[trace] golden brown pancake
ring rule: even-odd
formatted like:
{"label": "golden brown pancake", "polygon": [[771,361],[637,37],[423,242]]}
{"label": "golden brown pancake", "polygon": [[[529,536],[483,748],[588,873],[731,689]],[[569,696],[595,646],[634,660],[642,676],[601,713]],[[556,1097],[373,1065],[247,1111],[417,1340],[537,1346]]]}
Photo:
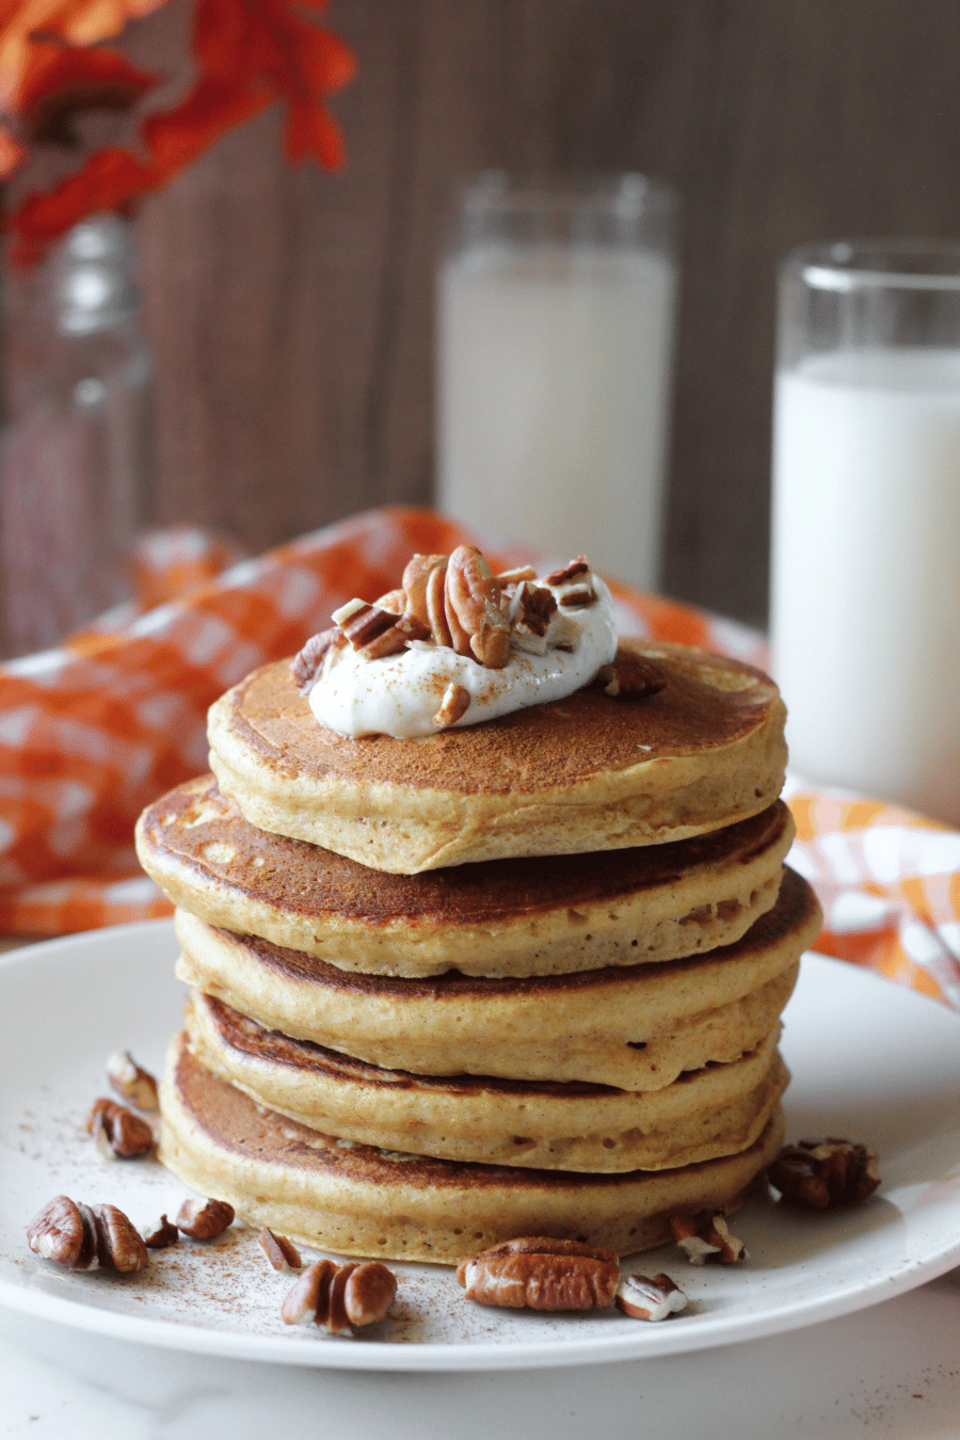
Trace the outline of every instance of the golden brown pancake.
{"label": "golden brown pancake", "polygon": [[787,867],[778,902],[737,943],[688,959],[626,969],[619,967],[525,979],[479,979],[450,972],[430,979],[406,980],[348,972],[308,955],[210,926],[181,910],[175,920],[183,953],[176,972],[188,985],[214,996],[268,1029],[336,1049],[385,1068],[432,1074],[477,1074],[519,1079],[584,1080],[635,1090],[657,1089],[672,1082],[682,1070],[735,1059],[771,1029],[793,986],[798,956],[815,938],[822,914],[810,886]]}
{"label": "golden brown pancake", "polygon": [[449,1263],[523,1233],[581,1240],[629,1254],[667,1241],[670,1214],[733,1207],[752,1180],[767,1166],[782,1144],[782,1115],[778,1109],[757,1141],[741,1154],[666,1171],[597,1175],[454,1162],[342,1142],[265,1109],[202,1067],[178,1037],[171,1049],[162,1087],[161,1159],[182,1181],[201,1193],[228,1201],[246,1223],[268,1226],[300,1243],[343,1254]]}
{"label": "golden brown pancake", "polygon": [[235,800],[249,821],[263,829],[317,844],[371,867],[403,875],[495,858],[583,853],[679,840],[746,818],[772,805],[782,785],[786,753],[783,737],[784,706],[771,680],[740,662],[661,642],[624,641],[624,647],[654,660],[668,676],[664,690],[635,701],[612,700],[599,686],[588,686],[560,701],[528,707],[491,722],[445,731],[418,741],[378,735],[349,740],[320,725],[294,684],[288,661],[257,670],[215,703],[209,713],[210,762],[224,794]]}
{"label": "golden brown pancake", "polygon": [[603,1173],[672,1168],[743,1151],[760,1135],[786,1087],[788,1075],[776,1052],[778,1025],[749,1053],[733,1062],[688,1073],[666,1088],[644,1094],[582,1083],[523,1082],[485,1077],[427,1077],[368,1065],[329,1049],[267,1031],[213,999],[195,994],[187,1012],[187,1032],[192,1052],[206,1068],[261,1103],[317,1130],[380,1147],[455,1160]]}
{"label": "golden brown pancake", "polygon": [[145,870],[179,906],[213,925],[259,936],[346,969],[405,977],[431,976],[454,968],[467,975],[522,976],[667,960],[734,942],[775,901],[794,824],[781,801],[756,816],[701,836],[667,844],[573,856],[517,858],[432,871],[416,876],[386,874],[311,844],[255,829],[208,775],[179,786],[144,812],[137,826],[138,851]]}

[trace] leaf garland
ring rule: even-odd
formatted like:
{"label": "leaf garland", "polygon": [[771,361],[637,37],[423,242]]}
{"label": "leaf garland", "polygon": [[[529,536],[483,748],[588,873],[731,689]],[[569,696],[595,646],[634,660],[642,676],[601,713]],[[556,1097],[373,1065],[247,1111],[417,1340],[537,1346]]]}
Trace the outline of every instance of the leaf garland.
{"label": "leaf garland", "polygon": [[[356,68],[353,52],[339,37],[316,22],[329,0],[195,0],[191,44],[197,72],[189,92],[169,108],[146,114],[139,122],[139,150],[113,146],[91,154],[74,173],[45,191],[28,193],[5,222],[16,238],[12,257],[22,265],[40,258],[49,244],[86,216],[107,211],[129,211],[142,196],[161,189],[228,131],[278,102],[285,104],[284,151],[291,164],[311,159],[327,170],[339,168],[346,159],[341,129],[324,102],[352,79]],[[0,179],[22,167],[34,145],[78,146],[74,120],[86,110],[132,111],[159,84],[159,77],[134,65],[121,54],[99,43],[120,33],[128,22],[158,8],[165,0],[32,0],[9,6],[6,18],[0,4]]]}

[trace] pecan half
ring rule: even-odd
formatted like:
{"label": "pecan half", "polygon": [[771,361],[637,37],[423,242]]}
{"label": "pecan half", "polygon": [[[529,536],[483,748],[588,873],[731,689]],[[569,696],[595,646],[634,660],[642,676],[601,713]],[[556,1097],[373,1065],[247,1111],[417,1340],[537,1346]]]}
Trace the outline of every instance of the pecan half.
{"label": "pecan half", "polygon": [[196,1240],[212,1240],[223,1234],[233,1221],[235,1213],[233,1207],[226,1202],[217,1199],[210,1198],[202,1200],[190,1199],[182,1204],[175,1218],[176,1227],[183,1233]]}
{"label": "pecan half", "polygon": [[667,677],[663,670],[652,661],[629,653],[619,649],[613,663],[601,667],[596,676],[596,682],[602,685],[607,695],[622,700],[634,700],[658,693],[667,685]]}
{"label": "pecan half", "polygon": [[276,1234],[265,1226],[258,1235],[258,1242],[273,1269],[278,1271],[297,1270],[302,1269],[302,1260],[299,1252],[287,1237]]}
{"label": "pecan half", "polygon": [[430,555],[415,554],[408,563],[403,572],[402,583],[404,598],[404,608],[429,628],[433,628],[427,601],[428,581],[435,570],[444,571],[449,557],[440,554]]}
{"label": "pecan half", "polygon": [[692,1264],[701,1266],[709,1259],[715,1259],[720,1263],[728,1265],[738,1263],[749,1258],[746,1248],[742,1242],[730,1234],[725,1220],[722,1214],[707,1211],[695,1216],[677,1214],[670,1217],[669,1224],[673,1238]]}
{"label": "pecan half", "polygon": [[137,1109],[146,1112],[158,1111],[158,1094],[156,1078],[136,1062],[128,1051],[113,1053],[106,1062],[106,1073],[109,1083],[122,1098]]}
{"label": "pecan half", "polygon": [[445,589],[445,609],[454,649],[461,655],[471,655],[487,668],[502,668],[509,658],[510,642],[510,626],[500,607],[500,589],[487,561],[475,546],[458,546],[451,556],[447,567]]}
{"label": "pecan half", "polygon": [[84,1271],[102,1268],[127,1273],[139,1271],[147,1264],[148,1254],[142,1238],[122,1211],[109,1204],[90,1206],[79,1204],[62,1195],[53,1199],[33,1220],[27,1230],[27,1238],[31,1249],[42,1257],[70,1269]]}
{"label": "pecan half", "polygon": [[453,639],[448,622],[445,597],[446,591],[447,562],[432,569],[426,581],[425,598],[429,626],[434,640],[437,645],[452,647]]}
{"label": "pecan half", "polygon": [[529,1308],[545,1311],[560,1311],[607,1308],[612,1304],[619,1279],[619,1266],[616,1252],[575,1241],[556,1240],[546,1237],[521,1237],[492,1247],[473,1257],[462,1260],[457,1268],[457,1278],[469,1298],[482,1304],[507,1308]]}
{"label": "pecan half", "polygon": [[876,1153],[864,1145],[837,1137],[817,1140],[801,1140],[795,1145],[785,1146],[767,1171],[769,1181],[789,1203],[816,1209],[824,1209],[857,1202],[868,1198],[880,1184]]}
{"label": "pecan half", "polygon": [[94,1138],[99,1153],[107,1159],[140,1157],[151,1151],[155,1143],[153,1131],[148,1122],[125,1107],[108,1098],[97,1098],[86,1121],[86,1129]]}
{"label": "pecan half", "polygon": [[616,1292],[615,1301],[617,1308],[630,1317],[645,1321],[661,1321],[673,1313],[680,1313],[688,1307],[688,1297],[665,1273],[661,1272],[651,1277],[640,1275],[631,1275],[624,1277]]}
{"label": "pecan half", "polygon": [[397,1282],[394,1273],[379,1262],[351,1263],[340,1266],[327,1258],[305,1268],[281,1305],[281,1317],[286,1324],[314,1324],[332,1334],[349,1332],[352,1327],[361,1328],[378,1322],[385,1317],[396,1295]]}
{"label": "pecan half", "polygon": [[327,654],[333,646],[343,643],[343,635],[339,628],[333,627],[310,637],[294,659],[291,667],[294,681],[301,695],[306,697],[315,682]]}

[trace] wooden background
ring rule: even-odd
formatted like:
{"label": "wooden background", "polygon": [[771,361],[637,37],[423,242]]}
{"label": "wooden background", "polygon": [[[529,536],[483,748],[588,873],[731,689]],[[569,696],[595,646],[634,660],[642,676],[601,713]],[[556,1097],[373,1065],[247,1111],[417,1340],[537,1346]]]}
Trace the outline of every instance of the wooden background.
{"label": "wooden background", "polygon": [[[666,592],[752,622],[765,620],[774,285],[778,257],[803,240],[858,234],[955,236],[960,230],[960,16],[956,0],[333,0],[327,19],[357,50],[360,77],[333,102],[348,137],[350,166],[338,176],[283,167],[275,114],[235,133],[143,211],[140,224],[148,324],[160,368],[161,520],[195,519],[231,531],[255,550],[379,501],[429,502],[432,484],[433,280],[451,180],[478,169],[639,169],[675,185],[682,202],[682,287],[665,578]],[[175,10],[146,23],[128,48],[153,63],[174,62],[186,17]]]}

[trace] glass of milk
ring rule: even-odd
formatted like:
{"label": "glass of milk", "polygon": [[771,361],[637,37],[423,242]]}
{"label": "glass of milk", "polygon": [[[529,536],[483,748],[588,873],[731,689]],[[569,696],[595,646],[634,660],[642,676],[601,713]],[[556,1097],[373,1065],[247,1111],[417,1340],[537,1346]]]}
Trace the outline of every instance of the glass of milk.
{"label": "glass of milk", "polygon": [[461,190],[452,245],[440,269],[438,288],[438,505],[444,512],[493,537],[530,539],[564,559],[584,552],[595,567],[651,589],[657,582],[662,522],[675,290],[674,201],[671,191],[637,174],[550,185],[516,181],[502,172],[488,172]]}
{"label": "glass of milk", "polygon": [[773,669],[789,709],[787,732],[792,765],[802,776],[899,802],[960,825],[960,246],[946,243],[881,241],[824,245],[792,253],[781,269],[774,423],[771,628]]}

